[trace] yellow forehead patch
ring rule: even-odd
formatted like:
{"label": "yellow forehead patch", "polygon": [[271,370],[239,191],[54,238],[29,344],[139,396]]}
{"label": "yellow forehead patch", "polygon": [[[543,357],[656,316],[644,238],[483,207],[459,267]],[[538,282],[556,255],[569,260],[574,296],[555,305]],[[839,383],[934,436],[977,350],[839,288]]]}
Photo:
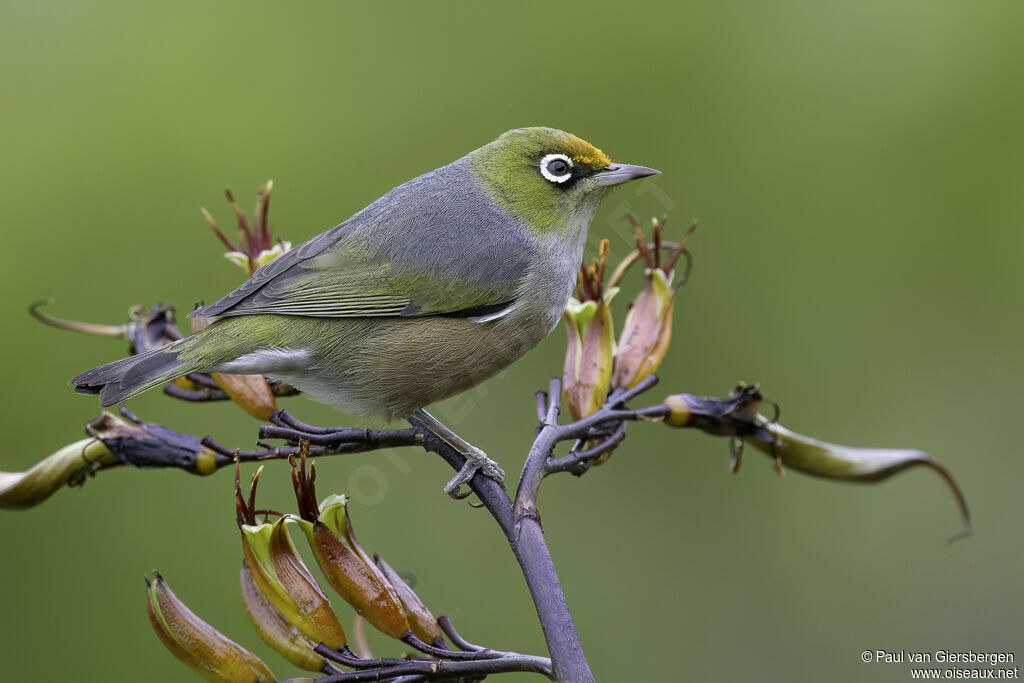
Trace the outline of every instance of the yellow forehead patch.
{"label": "yellow forehead patch", "polygon": [[565,142],[566,146],[570,152],[570,156],[574,163],[585,165],[597,168],[602,168],[611,164],[611,159],[599,149],[582,139],[568,133]]}
{"label": "yellow forehead patch", "polygon": [[599,156],[583,155],[576,155],[572,157],[573,161],[582,165],[599,166],[603,167],[610,164],[611,160],[599,150],[595,150]]}

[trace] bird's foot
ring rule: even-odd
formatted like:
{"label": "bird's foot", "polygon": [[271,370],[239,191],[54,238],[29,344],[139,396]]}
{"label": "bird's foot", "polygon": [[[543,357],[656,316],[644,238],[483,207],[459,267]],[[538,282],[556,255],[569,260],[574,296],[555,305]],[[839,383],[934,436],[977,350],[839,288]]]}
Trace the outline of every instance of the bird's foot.
{"label": "bird's foot", "polygon": [[505,489],[505,475],[502,469],[481,450],[473,446],[427,412],[421,408],[413,412],[408,418],[412,424],[422,426],[462,454],[466,460],[459,472],[445,485],[444,491],[454,499],[463,499],[471,495],[471,491],[462,491],[462,485],[471,481],[478,471],[492,479]]}
{"label": "bird's foot", "polygon": [[462,485],[467,483],[479,472],[495,481],[504,489],[506,485],[504,472],[498,464],[487,456],[485,452],[473,446],[468,446],[468,452],[462,453],[466,458],[466,462],[457,474],[445,485],[444,490],[449,496],[455,499],[463,499],[472,494],[471,490],[462,491]]}

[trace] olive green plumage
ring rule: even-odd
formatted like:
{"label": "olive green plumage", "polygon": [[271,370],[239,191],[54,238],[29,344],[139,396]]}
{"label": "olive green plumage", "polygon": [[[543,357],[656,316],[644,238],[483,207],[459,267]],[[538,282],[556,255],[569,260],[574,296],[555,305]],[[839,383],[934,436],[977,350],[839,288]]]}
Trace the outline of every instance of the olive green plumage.
{"label": "olive green plumage", "polygon": [[262,373],[285,380],[319,401],[360,415],[399,417],[480,383],[522,356],[554,328],[570,295],[592,218],[608,187],[656,172],[642,167],[613,164],[601,151],[571,134],[548,128],[515,129],[455,162],[400,185],[341,224],[287,252],[257,271],[249,281],[217,302],[192,314],[220,318],[202,331],[166,347],[90,370],[70,380],[78,392],[99,394],[104,405],[113,404],[179,376],[193,372]]}

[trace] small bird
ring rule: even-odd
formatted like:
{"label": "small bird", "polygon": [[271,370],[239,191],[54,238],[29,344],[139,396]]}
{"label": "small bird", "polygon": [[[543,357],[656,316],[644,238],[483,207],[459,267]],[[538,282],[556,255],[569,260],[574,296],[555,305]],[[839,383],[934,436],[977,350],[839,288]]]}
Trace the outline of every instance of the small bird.
{"label": "small bird", "polygon": [[248,281],[215,303],[194,310],[189,317],[214,317],[217,321],[183,340],[84,372],[69,381],[78,393],[98,394],[105,407],[188,373],[264,374],[293,385],[313,399],[353,414],[418,422],[466,455],[466,465],[444,489],[455,498],[478,470],[504,484],[502,471],[483,452],[467,443],[424,410],[427,405],[478,385],[521,357],[555,328],[571,295],[591,222],[601,199],[616,185],[660,172],[647,167],[614,163],[596,147],[569,133],[543,126],[512,130],[458,160],[399,185],[344,222],[294,248],[258,269]]}

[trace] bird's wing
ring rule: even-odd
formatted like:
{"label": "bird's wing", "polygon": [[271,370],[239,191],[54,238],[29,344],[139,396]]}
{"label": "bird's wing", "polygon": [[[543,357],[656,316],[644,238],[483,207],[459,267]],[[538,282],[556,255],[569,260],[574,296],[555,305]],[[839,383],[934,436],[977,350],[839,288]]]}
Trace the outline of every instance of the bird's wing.
{"label": "bird's wing", "polygon": [[[495,312],[514,301],[534,244],[529,231],[499,210],[473,183],[467,190],[464,179],[447,167],[400,186],[342,224],[290,250],[257,270],[249,281],[213,304],[197,309],[189,317],[270,314],[329,317],[456,315],[477,316]],[[449,177],[431,178],[435,174]]]}

